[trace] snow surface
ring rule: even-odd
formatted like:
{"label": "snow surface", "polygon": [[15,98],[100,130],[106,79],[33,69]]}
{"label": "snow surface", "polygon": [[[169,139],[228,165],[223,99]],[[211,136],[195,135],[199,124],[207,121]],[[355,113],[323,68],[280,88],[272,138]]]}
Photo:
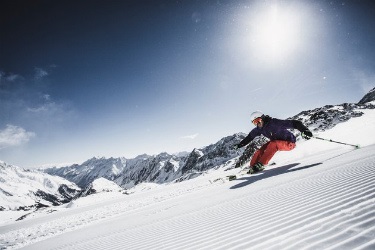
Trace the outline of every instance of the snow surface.
{"label": "snow surface", "polygon": [[191,180],[173,184],[144,184],[137,186],[127,195],[120,192],[100,193],[75,200],[72,204],[54,208],[56,212],[40,214],[36,217],[17,222],[4,222],[0,228],[0,249],[78,249],[375,249],[375,110],[366,110],[364,116],[352,119],[336,126],[332,129],[319,134],[321,137],[361,145],[361,149],[314,139],[298,142],[296,149],[290,152],[278,152],[274,159],[276,165],[268,166],[264,172],[251,176],[245,175],[233,181],[226,180],[224,176],[237,173],[239,169],[231,169],[228,165]]}

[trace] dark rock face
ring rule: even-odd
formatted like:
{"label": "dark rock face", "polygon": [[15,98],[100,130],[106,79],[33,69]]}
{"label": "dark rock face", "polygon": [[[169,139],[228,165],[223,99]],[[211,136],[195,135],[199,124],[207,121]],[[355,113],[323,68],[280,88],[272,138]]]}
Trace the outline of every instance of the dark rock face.
{"label": "dark rock face", "polygon": [[361,104],[346,103],[339,105],[327,105],[323,107],[301,112],[295,116],[294,116],[289,119],[294,119],[302,121],[310,130],[315,131],[324,131],[332,128],[338,124],[349,120],[349,119],[362,116],[363,114],[362,110],[367,109],[375,109],[375,105],[370,103]]}
{"label": "dark rock face", "polygon": [[375,88],[374,88],[368,92],[358,103],[359,104],[364,104],[375,100]]}

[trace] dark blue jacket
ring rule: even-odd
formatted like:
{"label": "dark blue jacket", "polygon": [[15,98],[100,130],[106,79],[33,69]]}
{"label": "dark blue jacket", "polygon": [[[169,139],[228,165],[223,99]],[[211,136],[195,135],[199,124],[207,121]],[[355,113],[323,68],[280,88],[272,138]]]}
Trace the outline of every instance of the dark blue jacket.
{"label": "dark blue jacket", "polygon": [[301,121],[295,120],[282,120],[274,118],[267,116],[262,116],[263,121],[264,123],[263,127],[257,127],[250,131],[247,137],[242,140],[238,145],[238,147],[242,147],[246,145],[252,141],[256,137],[262,135],[272,140],[281,140],[293,142],[296,142],[296,138],[293,133],[292,133],[287,129],[297,129],[301,132],[308,131],[308,128],[303,125]]}

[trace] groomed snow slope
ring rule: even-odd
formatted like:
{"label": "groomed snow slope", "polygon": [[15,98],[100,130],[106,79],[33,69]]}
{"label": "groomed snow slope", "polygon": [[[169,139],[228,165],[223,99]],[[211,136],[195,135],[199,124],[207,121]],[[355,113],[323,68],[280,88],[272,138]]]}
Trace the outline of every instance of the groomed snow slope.
{"label": "groomed snow slope", "polygon": [[226,166],[194,179],[177,184],[163,185],[140,186],[130,195],[121,195],[104,201],[102,194],[89,196],[75,202],[74,206],[61,207],[54,213],[0,227],[0,245],[5,249],[19,248],[23,246],[28,249],[200,249],[375,249],[375,139],[374,132],[375,112],[370,110],[366,118],[355,118],[319,135],[322,137],[354,143],[360,142],[363,148],[356,150],[351,147],[314,139],[304,142],[299,142],[297,148],[290,152],[279,152],[274,159],[277,164],[269,167],[262,173],[250,176],[246,175],[234,181],[224,181],[218,178],[237,172],[238,168],[225,172],[230,166]]}

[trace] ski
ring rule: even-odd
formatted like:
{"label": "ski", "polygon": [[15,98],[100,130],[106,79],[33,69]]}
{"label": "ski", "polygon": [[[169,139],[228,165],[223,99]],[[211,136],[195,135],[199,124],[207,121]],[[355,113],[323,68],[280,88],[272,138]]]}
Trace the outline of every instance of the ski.
{"label": "ski", "polygon": [[231,175],[226,176],[229,181],[231,181],[235,180],[239,177],[243,176],[247,174],[252,174],[250,173],[249,172],[250,168],[248,167],[244,167],[246,168],[241,169],[237,174]]}
{"label": "ski", "polygon": [[[249,172],[250,168],[251,167],[247,167],[249,166],[242,168],[238,173],[230,175],[225,176],[225,179],[224,177],[215,179],[216,180],[210,180],[210,183],[213,184],[214,182],[221,181],[222,181],[224,184],[225,180],[232,181],[237,179],[243,176],[248,175],[253,175],[258,174],[263,172],[264,170],[252,172],[252,173]],[[277,165],[275,164],[277,163],[273,162],[268,165]]]}
{"label": "ski", "polygon": [[[253,175],[258,174],[263,172],[265,170],[257,171],[254,172],[253,170],[250,174],[250,168],[248,167],[244,167],[246,168],[241,169],[238,173],[234,175],[229,175],[225,177],[230,181],[235,180],[240,177],[247,175]],[[275,165],[275,163],[271,163],[270,165]]]}

